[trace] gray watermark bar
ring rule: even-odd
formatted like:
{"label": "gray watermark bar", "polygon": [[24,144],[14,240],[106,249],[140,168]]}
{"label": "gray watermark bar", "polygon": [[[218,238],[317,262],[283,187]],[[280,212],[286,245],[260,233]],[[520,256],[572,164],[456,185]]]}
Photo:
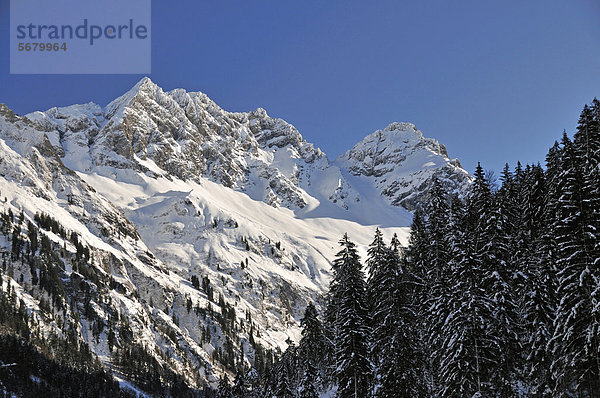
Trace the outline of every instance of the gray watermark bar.
{"label": "gray watermark bar", "polygon": [[151,74],[151,0],[10,0],[10,73],[15,74]]}

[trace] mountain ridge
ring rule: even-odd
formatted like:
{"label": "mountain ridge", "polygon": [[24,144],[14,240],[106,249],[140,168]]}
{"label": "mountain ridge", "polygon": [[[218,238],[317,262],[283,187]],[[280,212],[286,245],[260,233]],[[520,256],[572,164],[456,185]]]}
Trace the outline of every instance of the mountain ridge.
{"label": "mountain ridge", "polygon": [[[84,148],[88,145],[93,158],[84,164],[99,165],[107,164],[121,168],[134,167],[148,171],[135,157],[145,160],[151,159],[163,170],[184,179],[193,179],[200,174],[226,186],[246,192],[254,199],[291,208],[303,208],[308,204],[306,195],[332,201],[347,210],[349,204],[339,198],[338,185],[325,187],[319,193],[310,188],[314,174],[329,169],[339,169],[338,180],[349,187],[348,195],[358,197],[341,174],[348,172],[356,176],[375,177],[371,182],[393,206],[400,206],[412,211],[425,193],[427,185],[435,174],[460,195],[471,178],[456,159],[449,159],[445,147],[433,139],[427,138],[412,124],[395,122],[368,135],[351,149],[334,160],[330,160],[319,148],[306,141],[294,126],[278,118],[271,118],[262,107],[250,112],[226,112],[203,93],[176,89],[166,92],[145,76],[127,92],[102,108],[92,103],[31,113],[25,116],[46,130],[58,130],[63,139],[50,140],[53,144],[68,152],[77,143]],[[409,144],[393,138],[388,144],[386,182],[368,171],[369,164],[362,164],[365,157],[370,158],[374,149],[369,147],[375,137],[413,131]],[[407,169],[405,162],[407,148],[413,152],[412,157],[427,157],[433,160],[414,167],[410,173],[388,173],[399,168]],[[413,178],[418,181],[420,192],[412,192]],[[258,183],[268,177],[268,184]],[[86,166],[73,165],[76,170]]]}

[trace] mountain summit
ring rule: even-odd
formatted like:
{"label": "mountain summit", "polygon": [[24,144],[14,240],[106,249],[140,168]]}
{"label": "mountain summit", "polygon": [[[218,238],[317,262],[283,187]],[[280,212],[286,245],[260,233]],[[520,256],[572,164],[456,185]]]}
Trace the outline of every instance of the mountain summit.
{"label": "mountain summit", "polygon": [[390,204],[411,210],[426,197],[433,176],[437,177],[449,192],[461,194],[472,178],[464,171],[457,159],[449,160],[446,147],[434,139],[424,137],[422,133],[414,124],[394,122],[389,125],[384,129],[376,131],[366,137],[338,159],[336,163],[356,176],[363,176],[380,191]]}

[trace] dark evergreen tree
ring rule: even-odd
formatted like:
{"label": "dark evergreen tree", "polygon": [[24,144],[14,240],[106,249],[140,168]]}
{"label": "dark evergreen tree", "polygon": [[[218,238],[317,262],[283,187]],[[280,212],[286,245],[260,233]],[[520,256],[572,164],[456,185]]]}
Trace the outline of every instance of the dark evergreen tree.
{"label": "dark evergreen tree", "polygon": [[367,306],[365,294],[365,278],[355,244],[345,234],[340,243],[342,249],[337,255],[333,263],[334,273],[330,288],[329,313],[334,317],[336,367],[335,374],[338,385],[338,394],[339,398],[360,397],[366,397],[369,393],[371,366],[368,356],[368,345],[369,335]]}
{"label": "dark evergreen tree", "polygon": [[369,246],[367,262],[370,272],[367,290],[371,305],[372,325],[371,356],[375,371],[375,397],[411,396],[415,397],[422,396],[424,389],[424,378],[422,372],[422,356],[417,343],[417,316],[414,308],[407,300],[408,296],[407,292],[412,281],[407,272],[403,272],[401,259],[399,254],[400,246],[396,234],[392,239],[390,248],[385,246],[381,233],[377,228],[373,243]]}
{"label": "dark evergreen tree", "polygon": [[594,238],[589,231],[596,226],[590,224],[589,216],[586,212],[583,171],[581,159],[574,145],[565,134],[562,141],[561,172],[557,179],[560,194],[557,205],[556,239],[558,252],[557,264],[558,272],[558,294],[560,298],[556,315],[554,335],[551,342],[553,358],[552,371],[557,383],[555,394],[559,396],[568,396],[572,393],[585,397],[594,397],[600,395],[600,352],[598,331],[600,327],[600,323],[598,319],[597,290],[600,273],[598,269],[598,259],[595,255]]}
{"label": "dark evergreen tree", "polygon": [[[492,301],[492,318],[486,321],[488,345],[493,357],[490,362],[489,384],[497,397],[513,397],[518,394],[517,390],[522,372],[521,354],[519,313],[516,301],[516,273],[513,267],[514,255],[509,249],[509,245],[512,239],[510,232],[513,226],[509,226],[510,216],[503,213],[502,208],[497,202],[493,201],[488,213],[481,214],[484,221],[481,235],[483,245],[476,253],[479,265],[484,273],[482,282],[487,295]],[[476,249],[480,246],[476,241]]]}
{"label": "dark evergreen tree", "polygon": [[288,340],[289,344],[288,348],[274,366],[274,371],[272,377],[274,378],[273,385],[273,395],[279,398],[295,398],[295,386],[297,386],[297,381],[295,375],[298,368],[297,364],[296,347]]}
{"label": "dark evergreen tree", "polygon": [[[550,370],[551,356],[547,347],[553,333],[553,321],[556,308],[556,280],[554,267],[556,256],[556,252],[553,235],[555,219],[551,204],[552,199],[548,189],[548,184],[542,168],[538,165],[533,167],[525,185],[526,190],[524,220],[525,230],[529,239],[529,244],[524,258],[518,260],[523,268],[520,272],[526,275],[522,296],[523,318],[524,331],[522,339],[525,350],[524,354],[526,382],[530,387],[530,395],[534,397],[550,397],[554,388]],[[548,158],[549,166],[552,161]]]}
{"label": "dark evergreen tree", "polygon": [[330,363],[333,362],[333,346],[330,341],[323,332],[323,325],[319,319],[317,310],[313,303],[309,303],[305,311],[303,319],[301,320],[302,332],[302,336],[298,345],[298,357],[300,385],[302,391],[309,391],[321,389],[331,382],[330,373],[331,368]]}
{"label": "dark evergreen tree", "polygon": [[449,218],[450,211],[449,204],[449,199],[438,178],[434,178],[430,192],[430,199],[427,204],[427,215],[425,223],[427,242],[422,242],[422,246],[428,246],[427,267],[426,277],[428,289],[427,295],[440,293],[432,291],[440,288],[440,282],[450,259],[449,240],[450,231]]}
{"label": "dark evergreen tree", "polygon": [[32,253],[32,255],[36,253],[38,248],[38,238],[37,229],[29,220],[28,225],[28,236],[30,244],[29,249],[31,255]]}
{"label": "dark evergreen tree", "polygon": [[583,163],[580,165],[588,170],[598,166],[600,162],[600,102],[595,98],[591,107],[586,104],[580,116],[573,142],[575,149],[581,157],[580,161]]}
{"label": "dark evergreen tree", "polygon": [[516,231],[514,230],[518,227],[519,221],[519,204],[521,190],[521,186],[511,172],[508,164],[505,165],[500,178],[502,184],[496,195],[499,206],[500,205],[502,213],[507,218],[505,227],[505,231],[511,236],[516,236]]}
{"label": "dark evergreen tree", "polygon": [[13,230],[12,236],[11,241],[12,239],[12,250],[11,252],[13,261],[19,259],[20,257],[21,251],[23,247],[23,241],[21,237],[21,230],[19,226],[15,226]]}
{"label": "dark evergreen tree", "polygon": [[[590,258],[595,259],[600,258],[600,102],[595,97],[590,108],[586,107],[582,113],[577,130],[575,134],[573,143],[582,179],[582,189],[581,187],[583,225],[587,248],[590,252]],[[596,264],[596,268],[600,268],[600,264]]]}
{"label": "dark evergreen tree", "polygon": [[299,398],[317,398],[319,397],[317,385],[319,385],[319,379],[318,372],[317,368],[313,365],[312,361],[306,361],[302,367],[301,370],[299,385]]}
{"label": "dark evergreen tree", "polygon": [[382,355],[382,351],[386,349],[387,343],[393,329],[395,320],[390,317],[392,296],[395,292],[395,287],[397,276],[397,270],[388,261],[390,257],[388,253],[389,250],[384,242],[382,233],[376,228],[374,240],[370,245],[368,249],[366,263],[368,271],[367,288],[367,298],[368,300],[371,325],[373,332],[373,337],[370,342],[370,346],[371,360],[375,366],[376,372],[375,376],[378,377],[377,370],[379,369]]}
{"label": "dark evergreen tree", "polygon": [[249,383],[247,375],[248,371],[245,366],[241,366],[236,373],[233,385],[231,389],[232,395],[236,398],[245,398],[249,397],[250,393]]}
{"label": "dark evergreen tree", "polygon": [[[452,247],[452,258],[449,265],[448,285],[451,292],[443,309],[435,308],[436,312],[449,312],[447,316],[433,315],[438,320],[437,327],[432,329],[432,341],[434,342],[432,356],[438,370],[434,382],[439,396],[444,397],[464,396],[469,397],[484,390],[483,384],[486,380],[483,370],[490,356],[485,345],[485,319],[491,319],[491,304],[481,285],[483,275],[476,262],[470,245],[467,241],[467,233],[465,217],[461,217],[460,223],[454,224],[452,231],[453,240]],[[462,213],[456,200],[453,203],[453,212],[458,214]]]}
{"label": "dark evergreen tree", "polygon": [[[440,360],[439,355],[443,347],[445,323],[450,313],[448,303],[452,301],[451,268],[453,241],[459,210],[462,206],[461,202],[456,196],[451,200],[436,179],[432,188],[429,202],[427,208],[426,234],[421,234],[421,239],[426,238],[427,242],[418,243],[420,247],[429,247],[428,268],[426,275],[428,290],[423,301],[418,314],[421,325],[422,342],[426,345],[423,350],[428,362],[428,376],[431,380],[429,385],[435,385],[439,371]],[[434,394],[430,390],[430,395]]]}
{"label": "dark evergreen tree", "polygon": [[526,376],[531,388],[531,395],[535,397],[551,397],[555,385],[550,370],[552,356],[548,349],[548,345],[553,334],[553,323],[557,300],[555,291],[557,286],[555,270],[553,268],[554,255],[552,238],[544,234],[536,244],[536,249],[533,253],[534,257],[530,259],[528,277],[528,285],[524,305],[524,319],[525,335],[524,344],[526,348]]}
{"label": "dark evergreen tree", "polygon": [[415,282],[411,289],[411,301],[416,302],[423,302],[426,297],[427,283],[428,258],[429,254],[429,238],[424,213],[421,207],[417,207],[414,214],[410,233],[409,244],[405,253],[405,259],[406,271],[410,273],[415,278]]}
{"label": "dark evergreen tree", "polygon": [[216,398],[237,398],[233,395],[232,390],[227,375],[224,375],[219,381]]}
{"label": "dark evergreen tree", "polygon": [[[516,327],[516,308],[512,294],[510,269],[507,265],[508,251],[504,225],[506,218],[495,201],[482,167],[478,165],[468,201],[467,210],[463,220],[453,223],[452,259],[446,284],[451,290],[444,310],[449,312],[446,317],[438,315],[433,318],[446,320],[432,331],[435,349],[433,356],[439,367],[438,383],[441,396],[471,396],[477,393],[485,395],[514,396],[513,385],[515,375],[518,346]],[[433,309],[439,310],[441,304]]]}

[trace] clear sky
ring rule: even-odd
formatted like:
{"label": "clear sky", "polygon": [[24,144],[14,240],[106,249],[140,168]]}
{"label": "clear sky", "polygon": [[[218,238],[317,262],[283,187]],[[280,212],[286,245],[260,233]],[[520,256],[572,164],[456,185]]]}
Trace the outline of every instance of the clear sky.
{"label": "clear sky", "polygon": [[[308,141],[315,143],[333,159],[368,134],[394,121],[411,121],[429,137],[434,137],[447,146],[450,156],[458,158],[470,173],[479,160],[486,169],[500,170],[505,162],[543,162],[548,147],[566,130],[573,133],[582,106],[600,94],[600,2],[594,0],[492,1],[472,0],[450,1],[258,1],[152,0],[152,71],[150,78],[166,90],[182,87],[192,91],[203,91],[227,111],[247,111],[259,107],[294,124]],[[0,0],[0,100],[21,114],[53,107],[93,101],[103,105],[129,89],[142,75],[10,75],[8,53],[9,1]]]}

